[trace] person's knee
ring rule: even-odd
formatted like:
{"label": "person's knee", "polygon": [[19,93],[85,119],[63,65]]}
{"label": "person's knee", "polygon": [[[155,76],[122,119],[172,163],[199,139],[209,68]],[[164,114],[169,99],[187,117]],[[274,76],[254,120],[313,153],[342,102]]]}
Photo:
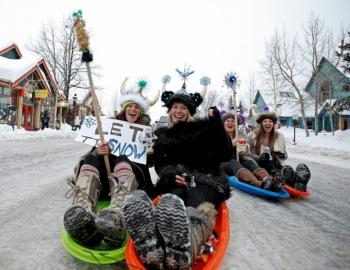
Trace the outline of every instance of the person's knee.
{"label": "person's knee", "polygon": [[85,159],[83,163],[83,165],[88,165],[92,166],[96,168],[99,168],[99,161],[97,157],[91,154],[89,155],[85,158]]}

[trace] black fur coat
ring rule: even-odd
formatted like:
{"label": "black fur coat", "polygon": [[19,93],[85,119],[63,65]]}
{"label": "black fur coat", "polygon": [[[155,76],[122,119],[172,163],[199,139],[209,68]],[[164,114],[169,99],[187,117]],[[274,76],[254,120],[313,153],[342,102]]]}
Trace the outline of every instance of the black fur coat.
{"label": "black fur coat", "polygon": [[[154,133],[157,137],[154,147],[154,163],[155,169],[159,176],[159,180],[156,187],[159,193],[174,193],[180,196],[184,201],[186,205],[196,207],[203,202],[213,202],[217,208],[222,201],[226,200],[229,196],[230,190],[226,178],[220,170],[220,164],[225,161],[229,161],[232,155],[232,144],[225,131],[219,115],[216,115],[208,119],[204,119],[191,122],[181,122],[176,124],[170,128],[160,128]],[[177,185],[175,181],[175,175],[182,175],[183,172],[190,176],[194,176],[196,187],[187,187]]]}

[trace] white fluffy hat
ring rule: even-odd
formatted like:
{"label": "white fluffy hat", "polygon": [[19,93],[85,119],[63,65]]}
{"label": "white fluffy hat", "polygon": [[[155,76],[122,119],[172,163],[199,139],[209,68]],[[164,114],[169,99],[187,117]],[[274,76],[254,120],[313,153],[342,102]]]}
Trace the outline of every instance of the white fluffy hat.
{"label": "white fluffy hat", "polygon": [[120,90],[120,94],[121,94],[119,98],[117,98],[116,106],[117,110],[119,108],[124,109],[127,105],[131,103],[135,103],[139,105],[143,111],[143,113],[147,113],[149,109],[149,107],[155,104],[158,99],[160,95],[160,91],[158,91],[157,95],[151,100],[150,100],[142,94],[144,90],[147,89],[148,84],[147,80],[142,79],[137,82],[137,86],[131,87],[126,90],[125,85],[128,79],[129,78],[124,78],[126,79],[122,82]]}

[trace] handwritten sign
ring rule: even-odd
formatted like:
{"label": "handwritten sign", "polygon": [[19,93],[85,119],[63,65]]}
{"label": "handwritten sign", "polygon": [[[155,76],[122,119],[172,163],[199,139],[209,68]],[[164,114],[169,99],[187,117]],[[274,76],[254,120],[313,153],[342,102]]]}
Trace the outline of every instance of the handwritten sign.
{"label": "handwritten sign", "polygon": [[[101,119],[103,132],[105,139],[109,144],[111,149],[111,153],[116,156],[125,155],[132,161],[143,164],[146,164],[147,159],[146,144],[145,145],[146,132],[150,127],[142,125],[130,123],[129,122],[102,117]],[[100,141],[100,138],[97,129],[97,123],[95,117],[87,116],[84,120],[81,128],[75,140],[93,146],[97,146]]]}

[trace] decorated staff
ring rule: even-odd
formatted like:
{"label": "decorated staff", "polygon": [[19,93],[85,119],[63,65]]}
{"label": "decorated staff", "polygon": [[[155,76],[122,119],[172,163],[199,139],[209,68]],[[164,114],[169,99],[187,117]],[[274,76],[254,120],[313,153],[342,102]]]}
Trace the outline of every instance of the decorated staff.
{"label": "decorated staff", "polygon": [[[87,33],[85,29],[85,22],[82,18],[82,12],[80,9],[79,11],[72,13],[75,18],[75,23],[74,25],[76,33],[77,39],[80,49],[82,52],[82,61],[86,63],[87,72],[93,104],[93,108],[97,122],[97,127],[100,138],[101,145],[105,143],[100,116],[100,110],[96,94],[94,88],[90,66],[89,62],[93,61],[93,56],[89,49],[89,38]],[[104,155],[104,160],[108,176],[111,172],[108,155]]]}
{"label": "decorated staff", "polygon": [[[236,73],[232,72],[225,74],[224,81],[226,85],[226,86],[232,90],[232,95],[234,111],[235,119],[235,135],[237,139],[238,137],[238,120],[236,104],[236,90],[238,82],[237,79]],[[236,147],[236,158],[238,162],[239,160],[239,158],[238,147]]]}

